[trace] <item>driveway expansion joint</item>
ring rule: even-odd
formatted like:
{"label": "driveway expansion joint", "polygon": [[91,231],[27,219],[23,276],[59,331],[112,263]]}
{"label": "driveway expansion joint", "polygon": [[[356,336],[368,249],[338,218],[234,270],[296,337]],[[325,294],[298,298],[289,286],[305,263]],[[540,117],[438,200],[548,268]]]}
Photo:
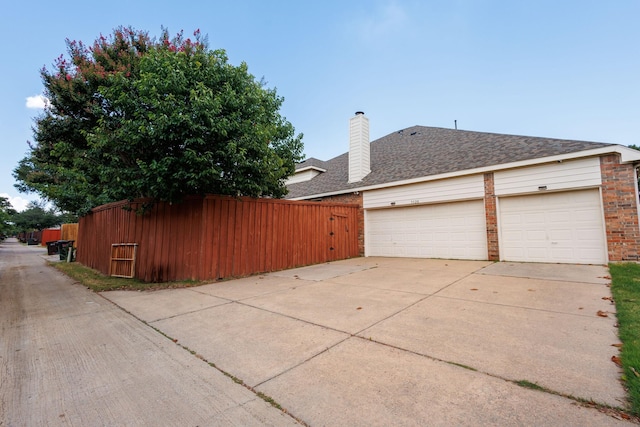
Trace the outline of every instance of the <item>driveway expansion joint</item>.
{"label": "driveway expansion joint", "polygon": [[[478,304],[483,304],[504,307],[535,311],[556,314],[560,314],[564,315],[581,317],[588,318],[607,319],[607,317],[599,316],[596,314],[591,315],[587,314],[573,313],[565,311],[549,310],[540,308],[523,306],[522,305],[504,304],[494,302],[486,301],[482,301],[471,299],[456,297],[437,295],[432,295],[436,298],[439,298],[460,301],[468,302]],[[611,311],[607,311],[607,314],[616,315],[615,308],[614,306]]]}

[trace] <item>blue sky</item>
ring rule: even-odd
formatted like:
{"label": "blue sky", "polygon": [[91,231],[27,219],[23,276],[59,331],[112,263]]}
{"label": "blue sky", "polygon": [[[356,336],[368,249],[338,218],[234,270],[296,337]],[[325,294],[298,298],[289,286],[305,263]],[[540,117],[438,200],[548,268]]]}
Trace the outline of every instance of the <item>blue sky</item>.
{"label": "blue sky", "polygon": [[251,73],[286,98],[281,113],[304,135],[305,155],[327,160],[348,150],[348,119],[357,111],[364,111],[370,119],[372,140],[413,125],[448,127],[479,131],[607,142],[625,145],[640,144],[640,24],[640,3],[636,0],[597,1],[429,0],[304,0],[164,1],[55,2],[39,1],[5,3],[0,36],[3,41],[2,77],[0,81],[0,195],[8,196],[18,210],[37,195],[17,193],[11,173],[28,148],[33,120],[40,110],[27,107],[27,98],[43,93],[39,70],[66,51],[65,38],[92,43],[100,34],[109,35],[116,26],[129,25],[158,37],[163,25],[173,33],[184,30],[188,35],[197,29],[208,36],[210,48],[225,48],[232,63],[246,62]]}

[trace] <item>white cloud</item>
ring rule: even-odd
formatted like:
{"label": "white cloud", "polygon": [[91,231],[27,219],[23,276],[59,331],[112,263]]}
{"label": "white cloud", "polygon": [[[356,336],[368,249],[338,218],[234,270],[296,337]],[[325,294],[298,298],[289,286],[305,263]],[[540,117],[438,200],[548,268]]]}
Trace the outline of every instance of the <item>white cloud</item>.
{"label": "white cloud", "polygon": [[45,96],[41,95],[34,95],[36,96],[31,96],[26,98],[26,107],[32,109],[43,109],[49,105],[49,101]]}
{"label": "white cloud", "polygon": [[4,197],[8,199],[14,209],[19,212],[23,211],[27,209],[27,205],[31,202],[19,196],[14,197],[10,197],[8,193],[0,193],[0,197]]}

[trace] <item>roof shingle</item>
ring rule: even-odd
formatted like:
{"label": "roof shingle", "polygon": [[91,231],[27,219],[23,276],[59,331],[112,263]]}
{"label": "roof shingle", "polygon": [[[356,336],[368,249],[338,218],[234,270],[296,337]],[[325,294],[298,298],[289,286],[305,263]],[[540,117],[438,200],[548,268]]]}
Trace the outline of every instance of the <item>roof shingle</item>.
{"label": "roof shingle", "polygon": [[390,134],[372,142],[370,147],[371,155],[371,173],[360,182],[348,183],[348,152],[324,162],[313,158],[304,161],[297,167],[317,166],[327,170],[311,180],[289,185],[287,198],[296,198],[336,192],[393,182],[515,162],[594,149],[613,145],[604,143],[488,133],[419,126],[415,126]]}

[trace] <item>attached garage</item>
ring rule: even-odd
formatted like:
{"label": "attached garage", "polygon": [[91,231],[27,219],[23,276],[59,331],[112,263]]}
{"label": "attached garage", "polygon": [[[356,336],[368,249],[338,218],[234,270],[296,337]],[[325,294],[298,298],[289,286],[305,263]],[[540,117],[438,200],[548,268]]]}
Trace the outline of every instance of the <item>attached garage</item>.
{"label": "attached garage", "polygon": [[366,210],[366,256],[373,256],[440,258],[459,259],[487,259],[486,225],[484,211],[484,202],[480,200],[382,209]]}
{"label": "attached garage", "polygon": [[640,167],[640,151],[624,146],[595,142],[477,132],[463,130],[416,126],[399,130],[369,143],[369,121],[361,111],[350,119],[349,151],[326,161],[311,158],[301,163],[287,185],[290,199],[356,203],[362,208],[359,220],[359,253],[366,256],[422,257],[556,263],[606,264],[610,261],[640,261],[640,219],[636,168]]}
{"label": "attached garage", "polygon": [[598,188],[593,189],[500,198],[498,203],[500,236],[500,259],[508,261],[595,264],[603,264],[607,262],[605,235],[600,193]]}

